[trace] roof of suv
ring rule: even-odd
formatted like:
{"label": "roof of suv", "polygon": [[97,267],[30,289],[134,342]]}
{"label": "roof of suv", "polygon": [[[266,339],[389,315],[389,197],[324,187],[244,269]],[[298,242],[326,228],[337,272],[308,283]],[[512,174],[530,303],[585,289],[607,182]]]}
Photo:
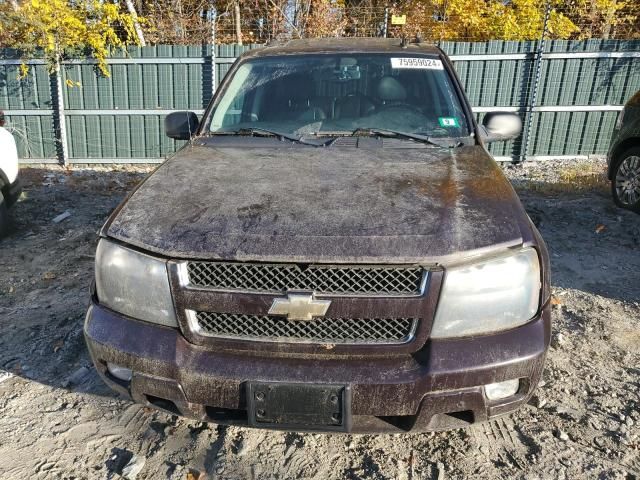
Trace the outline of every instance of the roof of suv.
{"label": "roof of suv", "polygon": [[258,57],[299,54],[330,53],[396,53],[401,54],[414,53],[438,55],[443,52],[434,44],[409,42],[405,47],[401,46],[401,39],[395,38],[391,39],[379,38],[325,38],[323,39],[301,39],[269,44],[265,48],[255,49],[245,53],[245,56]]}

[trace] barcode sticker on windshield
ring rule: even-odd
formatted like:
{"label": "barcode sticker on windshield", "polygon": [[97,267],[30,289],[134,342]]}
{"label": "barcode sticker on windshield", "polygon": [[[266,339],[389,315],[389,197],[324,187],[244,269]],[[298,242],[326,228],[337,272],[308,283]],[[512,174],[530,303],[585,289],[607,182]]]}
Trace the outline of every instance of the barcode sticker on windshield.
{"label": "barcode sticker on windshield", "polygon": [[391,64],[392,68],[397,69],[430,69],[443,70],[443,65],[441,61],[436,59],[422,58],[395,57],[391,59]]}

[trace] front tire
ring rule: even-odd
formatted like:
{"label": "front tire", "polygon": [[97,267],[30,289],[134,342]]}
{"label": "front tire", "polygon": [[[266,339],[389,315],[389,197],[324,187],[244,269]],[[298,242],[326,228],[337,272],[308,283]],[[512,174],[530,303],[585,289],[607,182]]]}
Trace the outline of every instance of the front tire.
{"label": "front tire", "polygon": [[8,234],[9,228],[9,217],[7,205],[2,192],[0,192],[0,239],[4,237]]}
{"label": "front tire", "polygon": [[611,188],[614,201],[617,206],[628,209],[640,214],[640,147],[634,147],[625,151],[615,159],[612,174]]}

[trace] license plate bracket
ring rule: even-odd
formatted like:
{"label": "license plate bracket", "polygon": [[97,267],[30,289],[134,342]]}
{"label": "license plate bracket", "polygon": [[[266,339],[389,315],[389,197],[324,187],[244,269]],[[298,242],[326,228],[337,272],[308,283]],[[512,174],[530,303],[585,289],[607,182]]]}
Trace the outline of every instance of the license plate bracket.
{"label": "license plate bracket", "polygon": [[350,413],[351,391],[350,386],[340,385],[323,385],[292,383],[268,382],[248,382],[247,387],[247,398],[248,420],[249,425],[256,427],[302,431],[349,431],[351,417]]}

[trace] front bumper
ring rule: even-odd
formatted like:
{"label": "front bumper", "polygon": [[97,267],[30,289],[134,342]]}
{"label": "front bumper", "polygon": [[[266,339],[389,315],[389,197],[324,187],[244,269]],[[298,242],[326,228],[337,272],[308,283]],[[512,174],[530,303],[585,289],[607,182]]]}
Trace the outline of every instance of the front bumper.
{"label": "front bumper", "polygon": [[[86,317],[85,336],[90,353],[98,371],[108,385],[138,402],[191,418],[223,424],[247,425],[247,401],[245,392],[249,381],[348,385],[351,389],[351,424],[348,431],[355,433],[390,433],[439,430],[462,427],[511,412],[529,399],[538,384],[550,338],[550,313],[548,304],[540,316],[522,327],[493,335],[465,339],[429,340],[423,349],[414,354],[394,357],[373,357],[333,358],[329,355],[300,358],[285,354],[253,356],[246,353],[221,352],[189,343],[178,330],[130,319],[92,302]],[[517,395],[492,403],[485,397],[483,385],[517,378],[522,380]],[[109,374],[106,367],[108,362],[134,370],[130,383],[119,380]]]}
{"label": "front bumper", "polygon": [[18,176],[15,181],[7,186],[2,192],[6,203],[8,207],[12,206],[19,198],[22,191],[22,182],[20,177]]}

